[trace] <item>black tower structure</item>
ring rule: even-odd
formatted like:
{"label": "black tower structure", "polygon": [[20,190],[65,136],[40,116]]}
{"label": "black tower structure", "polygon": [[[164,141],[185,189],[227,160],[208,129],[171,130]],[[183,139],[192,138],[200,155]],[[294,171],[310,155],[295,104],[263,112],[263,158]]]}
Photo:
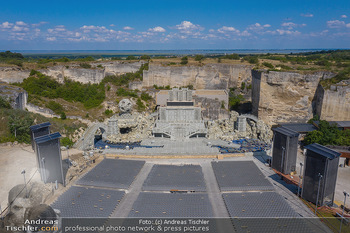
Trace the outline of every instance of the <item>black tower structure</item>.
{"label": "black tower structure", "polygon": [[288,128],[283,127],[273,128],[274,134],[273,144],[272,167],[283,174],[289,174],[295,171],[296,167],[297,151],[298,145],[298,141],[299,133],[296,132]]}
{"label": "black tower structure", "polygon": [[329,205],[333,205],[337,176],[340,153],[318,144],[314,143],[305,147],[307,149],[305,159],[305,166],[303,183],[302,192],[302,197],[307,200],[318,205],[318,206]]}
{"label": "black tower structure", "polygon": [[32,149],[35,150],[35,138],[38,137],[50,134],[50,127],[51,123],[50,122],[47,122],[39,124],[31,126],[30,125],[31,135],[31,139]]}
{"label": "black tower structure", "polygon": [[41,178],[44,183],[56,182],[61,183],[65,186],[65,181],[63,173],[62,163],[62,159],[60,147],[60,138],[61,136],[59,132],[55,132],[57,133],[50,134],[35,138],[35,149],[37,157],[39,170]]}

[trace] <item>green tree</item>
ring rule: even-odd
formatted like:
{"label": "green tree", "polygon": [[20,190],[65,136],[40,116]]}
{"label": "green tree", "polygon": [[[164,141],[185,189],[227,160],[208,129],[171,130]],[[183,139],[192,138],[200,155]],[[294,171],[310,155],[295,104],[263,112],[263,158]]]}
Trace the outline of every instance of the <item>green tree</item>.
{"label": "green tree", "polygon": [[4,108],[11,109],[11,105],[9,103],[4,97],[0,96],[0,108]]}
{"label": "green tree", "polygon": [[181,63],[180,64],[184,65],[188,63],[188,57],[186,56],[181,58]]}
{"label": "green tree", "polygon": [[139,60],[135,57],[136,56],[131,55],[127,56],[126,60]]}
{"label": "green tree", "polygon": [[30,135],[30,131],[29,127],[33,124],[34,120],[30,117],[30,115],[24,113],[20,110],[13,112],[9,117],[8,126],[13,137],[14,136],[18,142],[30,143],[31,141]]}
{"label": "green tree", "polygon": [[197,54],[197,56],[196,54],[194,58],[195,60],[196,61],[202,62],[200,61],[204,60],[204,56],[199,54]]}

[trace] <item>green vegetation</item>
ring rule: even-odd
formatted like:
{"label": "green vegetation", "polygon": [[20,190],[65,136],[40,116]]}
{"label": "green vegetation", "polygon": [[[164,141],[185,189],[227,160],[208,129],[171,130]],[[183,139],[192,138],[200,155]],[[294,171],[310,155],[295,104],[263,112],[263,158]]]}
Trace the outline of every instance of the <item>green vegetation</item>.
{"label": "green vegetation", "polygon": [[95,67],[99,68],[103,68],[101,69],[105,68],[100,64]]}
{"label": "green vegetation", "polygon": [[16,65],[21,67],[23,66],[23,62],[25,59],[23,55],[19,53],[13,53],[9,51],[5,51],[7,52],[0,52],[0,63],[4,63]]}
{"label": "green vegetation", "polygon": [[333,78],[321,80],[320,83],[325,89],[329,89],[331,85],[337,84],[338,83],[344,80],[346,80],[350,79],[350,67],[349,67],[344,70],[340,72],[335,76]]}
{"label": "green vegetation", "polygon": [[108,116],[113,115],[113,111],[109,109],[106,109],[104,113],[107,117]]}
{"label": "green vegetation", "polygon": [[246,87],[246,83],[244,82],[242,82],[241,85],[241,90],[243,91],[245,88]]}
{"label": "green vegetation", "polygon": [[80,63],[80,65],[79,63],[80,67],[87,69],[90,69],[92,66],[90,64],[86,63]]}
{"label": "green vegetation", "polygon": [[136,102],[137,108],[138,111],[141,112],[145,110],[146,108],[144,104],[143,103],[139,97]]}
{"label": "green vegetation", "polygon": [[229,110],[237,110],[239,105],[245,100],[243,96],[244,95],[239,94],[235,94],[235,88],[230,88],[229,97]]}
{"label": "green vegetation", "polygon": [[274,67],[271,63],[265,62],[261,63],[266,67],[271,68],[269,69],[274,69]]}
{"label": "green vegetation", "polygon": [[188,57],[186,56],[184,57],[182,57],[181,60],[180,64],[182,65],[186,65],[188,62]]}
{"label": "green vegetation", "polygon": [[64,137],[60,139],[60,142],[61,146],[70,147],[71,147],[75,144],[74,143],[69,137]]}
{"label": "green vegetation", "polygon": [[196,56],[195,54],[194,60],[197,61],[202,62],[200,61],[204,60],[205,57],[202,55],[197,54]]}
{"label": "green vegetation", "polygon": [[136,56],[130,55],[128,56],[127,56],[126,60],[138,60],[138,58],[134,57]]}
{"label": "green vegetation", "polygon": [[142,92],[141,94],[141,98],[142,100],[147,102],[153,99],[152,96],[151,96],[147,93],[146,92]]}
{"label": "green vegetation", "polygon": [[170,90],[170,88],[171,90],[170,85],[164,86],[158,86],[154,84],[153,87],[158,90]]}
{"label": "green vegetation", "polygon": [[130,90],[130,91],[123,88],[118,88],[116,92],[116,93],[118,96],[127,97],[132,97],[136,98],[138,97],[137,92],[136,90],[132,91],[134,90]]}
{"label": "green vegetation", "polygon": [[11,109],[11,105],[9,103],[4,97],[0,96],[0,109],[3,108]]}
{"label": "green vegetation", "polygon": [[29,127],[33,124],[34,120],[27,114],[26,115],[24,111],[19,110],[11,113],[8,120],[8,126],[10,130],[11,134],[12,137],[13,135],[18,142],[30,143],[31,141],[30,135],[30,131]]}
{"label": "green vegetation", "polygon": [[152,58],[148,55],[143,55],[139,58],[142,60],[148,60]]}
{"label": "green vegetation", "polygon": [[[350,130],[345,130],[343,131],[339,129],[338,128],[336,124],[331,124],[328,122],[320,119],[319,124],[319,129],[308,133],[305,137],[303,142],[307,145],[314,143],[317,143],[323,145],[331,145],[346,146],[350,146]],[[316,120],[317,118],[313,119],[311,120]]]}
{"label": "green vegetation", "polygon": [[86,108],[91,108],[99,106],[105,98],[105,92],[103,84],[85,84],[67,79],[65,79],[63,84],[62,84],[51,78],[37,71],[32,70],[29,77],[23,80],[23,82],[17,85],[23,88],[31,95],[36,95],[52,99],[57,98],[61,98],[65,100],[70,102],[74,101],[83,103]]}
{"label": "green vegetation", "polygon": [[62,105],[54,101],[49,101],[45,106],[50,109],[55,113],[57,114],[61,114],[64,110]]}
{"label": "green vegetation", "polygon": [[249,55],[244,57],[243,56],[243,60],[247,61],[251,64],[258,64],[259,62],[258,56],[253,56]]}
{"label": "green vegetation", "polygon": [[149,65],[148,63],[144,63],[137,72],[133,73],[128,73],[121,75],[118,76],[114,75],[110,76],[106,76],[102,81],[101,84],[109,83],[113,84],[117,86],[122,86],[127,87],[130,82],[137,80],[143,80],[143,71],[149,69]]}

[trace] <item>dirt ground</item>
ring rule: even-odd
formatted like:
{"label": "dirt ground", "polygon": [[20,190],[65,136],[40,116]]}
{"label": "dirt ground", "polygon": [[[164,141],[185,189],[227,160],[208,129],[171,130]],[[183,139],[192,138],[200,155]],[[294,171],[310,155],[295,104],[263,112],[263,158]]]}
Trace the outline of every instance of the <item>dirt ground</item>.
{"label": "dirt ground", "polygon": [[[8,203],[8,192],[16,185],[24,183],[24,178],[21,173],[24,169],[26,172],[25,174],[27,183],[31,178],[31,182],[41,182],[40,175],[37,169],[36,155],[32,149],[31,145],[17,145],[15,146],[0,146],[0,199],[1,209],[4,210]],[[71,149],[68,151],[61,151],[62,159],[65,159],[70,155],[81,153],[81,151],[75,149]]]}
{"label": "dirt ground", "polygon": [[40,181],[40,175],[37,169],[35,153],[32,149],[31,145],[20,146],[19,144],[15,146],[1,146],[0,149],[0,200],[2,211],[6,208],[8,201],[8,192],[16,185],[24,183],[24,178],[21,173],[24,169],[26,172],[25,174],[27,182],[32,177],[31,181]]}

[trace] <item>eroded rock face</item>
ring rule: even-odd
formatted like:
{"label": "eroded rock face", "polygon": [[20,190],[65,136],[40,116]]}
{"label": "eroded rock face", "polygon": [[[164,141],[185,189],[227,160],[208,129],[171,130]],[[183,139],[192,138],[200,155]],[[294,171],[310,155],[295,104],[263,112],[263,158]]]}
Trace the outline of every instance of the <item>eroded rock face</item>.
{"label": "eroded rock face", "polygon": [[132,110],[133,106],[132,102],[128,99],[122,99],[119,103],[118,107],[119,107],[121,114],[130,113]]}
{"label": "eroded rock face", "polygon": [[229,141],[247,137],[249,138],[258,139],[265,142],[271,142],[273,134],[269,126],[261,120],[259,120],[256,122],[250,119],[246,119],[246,132],[239,132],[237,129],[237,120],[240,113],[231,110],[230,114],[230,118],[221,120],[208,121],[208,132],[207,137],[210,139],[219,139]]}
{"label": "eroded rock face", "polygon": [[310,74],[303,74],[290,72],[260,71],[252,70],[252,96],[253,114],[257,116],[265,122],[271,125],[281,122],[304,122],[313,117],[313,102],[318,84],[320,80],[333,77],[335,74],[328,72],[317,72]]}
{"label": "eroded rock face", "polygon": [[136,142],[141,140],[147,138],[152,135],[152,128],[155,122],[155,118],[149,114],[143,113],[134,113],[132,114],[128,114],[128,118],[116,117],[119,132],[107,136],[107,140],[114,142]]}

